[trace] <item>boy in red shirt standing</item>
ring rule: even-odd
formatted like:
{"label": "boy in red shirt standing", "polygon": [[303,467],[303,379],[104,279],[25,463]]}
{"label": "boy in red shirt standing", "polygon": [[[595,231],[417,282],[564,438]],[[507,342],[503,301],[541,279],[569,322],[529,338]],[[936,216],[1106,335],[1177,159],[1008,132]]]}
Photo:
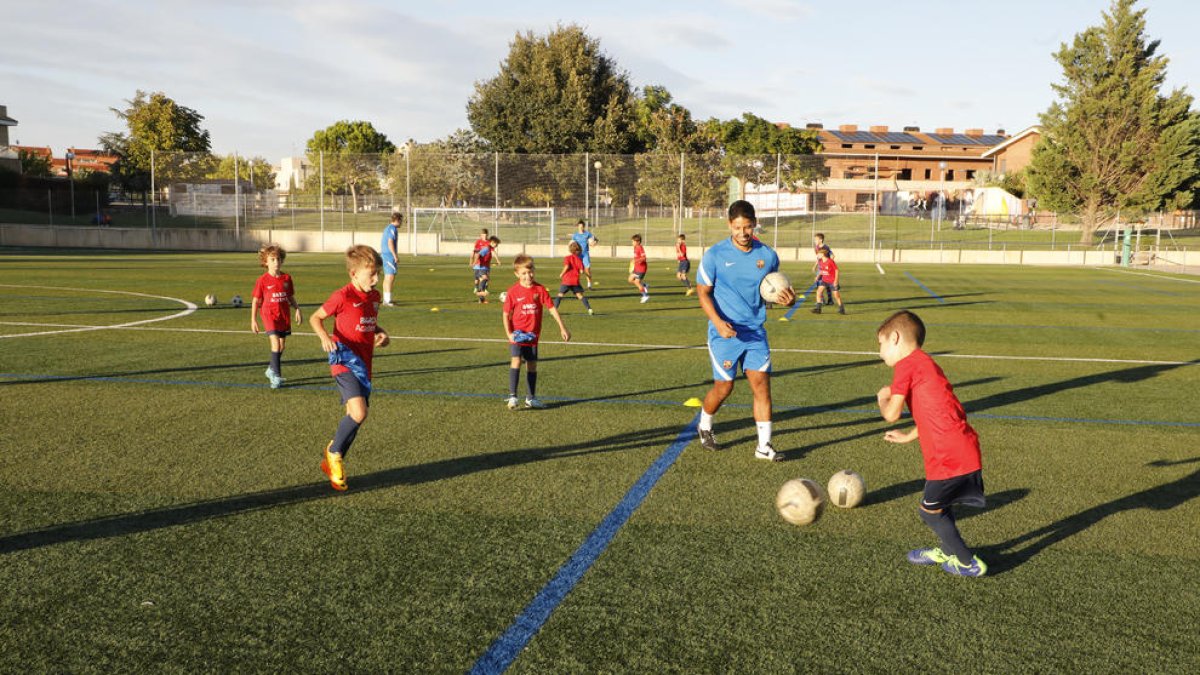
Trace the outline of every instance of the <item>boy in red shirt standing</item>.
{"label": "boy in red shirt standing", "polygon": [[919,565],[940,565],[946,572],[960,576],[979,577],[986,573],[987,565],[970,551],[960,535],[950,508],[954,503],[983,507],[985,503],[978,435],[967,421],[965,411],[940,367],[921,349],[925,336],[925,325],[914,313],[902,310],[888,317],[877,332],[881,359],[894,370],[892,384],[879,390],[877,400],[883,418],[889,422],[898,421],[906,402],[916,426],[910,431],[890,430],[883,437],[891,443],[907,443],[919,437],[926,477],[919,515],[939,538],[942,547],[911,550],[907,556],[908,562]]}
{"label": "boy in red shirt standing", "polygon": [[281,374],[281,360],[287,338],[291,332],[290,310],[294,310],[296,323],[302,322],[302,313],[294,297],[294,288],[291,276],[281,271],[281,267],[286,257],[286,253],[280,246],[268,245],[259,250],[259,264],[267,270],[256,282],[252,295],[251,318],[251,329],[254,334],[259,334],[258,316],[261,312],[263,329],[269,337],[271,352],[270,363],[265,373],[272,389],[278,389],[285,381]]}
{"label": "boy in red shirt standing", "polygon": [[565,343],[571,338],[546,288],[534,280],[534,261],[529,255],[521,254],[514,259],[513,266],[518,282],[506,291],[502,315],[504,331],[509,342],[511,355],[509,397],[506,402],[508,409],[512,410],[518,407],[517,391],[520,377],[521,362],[527,363],[528,396],[525,400],[525,408],[540,409],[546,407],[536,397],[537,365],[537,345],[540,337],[543,308],[547,308],[559,326],[562,339]]}
{"label": "boy in red shirt standing", "polygon": [[630,264],[630,272],[628,281],[636,287],[641,294],[640,302],[645,303],[649,300],[648,289],[648,285],[644,283],[644,277],[648,270],[647,260],[640,234],[635,234],[631,236],[631,241],[633,248],[633,258]]}
{"label": "boy in red shirt standing", "polygon": [[[347,490],[343,460],[367,415],[371,390],[372,358],[375,347],[385,347],[389,342],[388,334],[376,323],[382,295],[374,289],[383,262],[379,253],[367,245],[356,245],[346,250],[346,262],[350,283],[334,292],[329,298],[310,318],[310,323],[321,342],[322,349],[328,353],[331,373],[339,390],[346,414],[340,422],[333,438],[326,447],[320,468],[329,478],[333,488],[340,491]],[[335,317],[333,336],[328,333],[323,322],[328,317]]]}
{"label": "boy in red shirt standing", "polygon": [[686,290],[685,295],[689,296],[694,294],[695,290],[692,286],[688,276],[690,269],[690,261],[688,257],[687,250],[686,238],[685,234],[679,233],[675,246],[677,257],[677,269],[676,276],[682,283]]}
{"label": "boy in red shirt standing", "polygon": [[845,315],[845,309],[840,294],[840,273],[837,265],[829,254],[827,249],[817,249],[817,262],[818,270],[816,300],[812,313],[820,314],[822,310],[822,299],[825,292],[830,293],[838,306],[838,313]]}
{"label": "boy in red shirt standing", "polygon": [[574,293],[584,306],[588,314],[592,315],[593,311],[580,283],[581,277],[585,270],[582,254],[582,247],[575,241],[571,241],[568,246],[569,253],[564,259],[564,266],[560,274],[560,287],[553,303],[555,308],[559,307],[563,298],[568,291]]}

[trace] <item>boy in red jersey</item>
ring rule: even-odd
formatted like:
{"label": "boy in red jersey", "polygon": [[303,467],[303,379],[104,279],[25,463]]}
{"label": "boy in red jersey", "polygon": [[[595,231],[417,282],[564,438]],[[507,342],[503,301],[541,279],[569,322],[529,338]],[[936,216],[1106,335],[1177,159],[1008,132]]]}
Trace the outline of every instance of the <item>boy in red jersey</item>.
{"label": "boy in red jersey", "polygon": [[910,431],[890,430],[883,437],[891,443],[907,443],[919,437],[926,478],[919,514],[943,544],[940,548],[916,549],[906,555],[910,563],[921,565],[939,564],[946,572],[961,576],[977,577],[986,574],[987,567],[966,545],[958,530],[950,507],[955,504],[983,507],[985,503],[978,435],[966,420],[965,411],[940,367],[921,349],[925,336],[925,325],[914,313],[903,309],[889,317],[880,327],[877,334],[880,356],[894,371],[892,383],[878,391],[877,400],[883,418],[889,422],[898,421],[907,402],[916,426]]}
{"label": "boy in red jersey", "polygon": [[571,336],[564,324],[546,288],[534,280],[534,261],[529,255],[521,254],[514,259],[513,266],[518,282],[506,291],[502,315],[504,331],[509,342],[511,355],[509,397],[506,402],[508,408],[512,410],[518,407],[517,391],[519,383],[521,362],[526,362],[527,369],[528,396],[525,401],[525,408],[541,409],[545,407],[536,397],[537,363],[537,345],[540,337],[543,308],[548,308],[559,327],[563,342],[569,341]]}
{"label": "boy in red jersey", "polygon": [[268,245],[261,248],[258,254],[260,265],[267,270],[256,282],[252,295],[251,318],[251,329],[254,334],[260,333],[258,317],[261,312],[263,328],[269,337],[271,352],[270,361],[265,373],[272,389],[279,389],[285,381],[281,374],[281,360],[285,347],[286,338],[290,335],[291,321],[290,310],[294,310],[296,323],[302,322],[302,313],[294,297],[294,288],[291,276],[281,271],[281,267],[287,254],[280,246]]}
{"label": "boy in red jersey", "polygon": [[648,269],[647,260],[640,234],[635,234],[631,236],[631,241],[633,248],[633,258],[630,264],[630,272],[628,281],[636,287],[641,294],[640,302],[645,303],[649,300],[648,289],[648,285],[643,281]]}
{"label": "boy in red jersey", "polygon": [[694,294],[695,290],[692,286],[688,276],[690,269],[690,262],[687,252],[686,238],[685,234],[679,233],[675,246],[678,264],[676,276],[682,283],[686,290],[685,294],[689,296]]}
{"label": "boy in red jersey", "polygon": [[837,265],[825,249],[817,249],[817,256],[818,273],[815,306],[811,311],[819,315],[822,310],[822,298],[825,293],[831,294],[837,305],[839,314],[846,314],[840,294],[840,273]]}
{"label": "boy in red jersey", "polygon": [[582,247],[575,241],[571,241],[568,246],[570,252],[564,259],[564,266],[560,274],[560,287],[553,303],[555,308],[559,307],[563,298],[568,291],[572,292],[583,304],[588,314],[592,315],[593,311],[580,283],[581,277],[585,270],[582,254]]}
{"label": "boy in red jersey", "polygon": [[[380,254],[367,245],[356,245],[346,250],[346,262],[350,283],[334,292],[329,298],[310,318],[310,323],[321,342],[322,349],[328,353],[331,373],[339,390],[346,414],[340,422],[333,438],[326,447],[320,467],[336,490],[347,490],[343,460],[367,415],[371,390],[372,360],[375,347],[385,347],[389,342],[388,333],[376,323],[382,295],[374,289],[383,262]],[[328,317],[335,317],[334,334],[330,336],[323,322]]]}

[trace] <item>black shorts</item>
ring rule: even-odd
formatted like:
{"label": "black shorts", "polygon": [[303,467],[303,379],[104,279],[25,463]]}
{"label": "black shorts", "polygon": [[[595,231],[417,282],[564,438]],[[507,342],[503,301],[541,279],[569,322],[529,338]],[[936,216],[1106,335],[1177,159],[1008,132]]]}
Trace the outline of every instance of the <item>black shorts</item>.
{"label": "black shorts", "polygon": [[831,284],[822,280],[817,282],[818,287],[823,287],[831,291],[840,291],[840,284]]}
{"label": "black shorts", "polygon": [[565,285],[560,285],[558,292],[559,295],[564,295],[569,292],[572,293],[582,294],[584,290],[581,285],[577,284],[573,285],[567,285],[563,284]]}
{"label": "black shorts", "polygon": [[921,505],[924,509],[932,511],[941,509],[958,504],[982,508],[986,503],[981,469],[976,471],[947,479],[926,481]]}
{"label": "black shorts", "polygon": [[534,362],[538,360],[537,349],[537,345],[510,343],[510,355],[513,357],[519,357],[526,362]]}
{"label": "black shorts", "polygon": [[271,336],[275,336],[281,338],[285,338],[291,335],[291,330],[270,330],[265,332],[266,335]]}
{"label": "black shorts", "polygon": [[356,397],[362,397],[369,406],[370,391],[367,390],[352,372],[344,372],[333,376],[336,384],[341,395],[341,400],[343,404]]}
{"label": "black shorts", "polygon": [[688,273],[690,270],[690,260],[687,259],[678,261],[677,273],[684,274]]}

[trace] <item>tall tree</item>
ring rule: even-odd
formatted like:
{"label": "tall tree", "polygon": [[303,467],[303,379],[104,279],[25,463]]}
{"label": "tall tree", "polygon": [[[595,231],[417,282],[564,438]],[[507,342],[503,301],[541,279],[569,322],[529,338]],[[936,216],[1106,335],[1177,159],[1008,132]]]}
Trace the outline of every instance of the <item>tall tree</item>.
{"label": "tall tree", "polygon": [[1064,82],[1053,85],[1058,98],[1041,117],[1043,133],[1027,171],[1028,190],[1047,208],[1080,212],[1083,220],[1082,242],[1089,244],[1096,229],[1112,220],[1120,209],[1139,211],[1181,207],[1190,202],[1200,179],[1200,118],[1191,109],[1192,97],[1181,89],[1162,95],[1168,59],[1157,53],[1160,42],[1145,39],[1145,9],[1133,10],[1137,0],[1114,0],[1100,25],[1076,34],[1071,45],[1063,44],[1055,57],[1064,70]]}
{"label": "tall tree", "polygon": [[[352,209],[357,212],[359,195],[375,191],[384,185],[388,155],[394,154],[396,148],[386,136],[376,130],[370,122],[342,120],[314,133],[306,146],[308,161],[314,166],[322,167],[326,192],[332,194],[343,194],[348,191],[352,197]],[[321,175],[313,175],[308,178],[311,187],[321,181]]]}
{"label": "tall tree", "polygon": [[475,84],[475,91],[467,105],[468,118],[474,131],[498,152],[541,153],[601,152],[624,153],[635,149],[632,91],[627,76],[612,59],[602,53],[598,41],[588,37],[580,26],[559,27],[544,37],[528,32],[515,37],[496,77]]}
{"label": "tall tree", "polygon": [[207,160],[211,145],[209,132],[200,127],[205,116],[190,108],[180,105],[162,92],[147,93],[139,89],[132,100],[126,100],[127,108],[110,108],[126,125],[126,131],[108,132],[99,137],[99,142],[105,150],[118,155],[120,159],[114,169],[118,182],[127,190],[144,191],[149,187],[152,162],[157,186],[164,187],[174,180],[197,178]]}
{"label": "tall tree", "polygon": [[35,177],[49,177],[53,175],[51,159],[47,156],[27,150],[22,149],[18,151],[18,157],[23,175]]}
{"label": "tall tree", "polygon": [[235,174],[243,181],[250,181],[256,191],[263,191],[273,189],[275,184],[275,175],[273,167],[269,161],[261,157],[238,157],[231,154],[218,158],[214,158],[206,172],[206,178],[215,179],[234,179]]}
{"label": "tall tree", "polygon": [[773,184],[776,179],[776,163],[780,163],[780,177],[784,187],[802,187],[810,185],[823,174],[823,163],[810,157],[821,147],[815,131],[810,130],[782,127],[750,113],[744,113],[741,119],[722,121],[711,120],[704,125],[708,132],[717,138],[723,151],[723,168],[730,175],[739,179],[743,191],[745,182],[760,184]]}

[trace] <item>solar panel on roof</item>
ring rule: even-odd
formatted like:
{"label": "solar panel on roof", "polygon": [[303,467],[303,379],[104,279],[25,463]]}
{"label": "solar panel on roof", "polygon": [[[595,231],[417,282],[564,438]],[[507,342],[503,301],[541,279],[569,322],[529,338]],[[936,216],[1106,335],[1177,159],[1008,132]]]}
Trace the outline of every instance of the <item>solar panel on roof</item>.
{"label": "solar panel on roof", "polygon": [[922,141],[918,138],[908,133],[894,132],[891,132],[878,135],[886,142],[891,143],[921,143]]}
{"label": "solar panel on roof", "polygon": [[832,135],[845,142],[874,143],[883,142],[879,137],[872,133],[859,131],[853,132],[831,131]]}
{"label": "solar panel on roof", "polygon": [[946,135],[930,134],[930,137],[942,144],[961,145],[974,145],[978,144],[974,139],[962,134]]}
{"label": "solar panel on roof", "polygon": [[977,139],[979,143],[987,145],[997,145],[1006,141],[1008,137],[997,135],[984,135]]}

